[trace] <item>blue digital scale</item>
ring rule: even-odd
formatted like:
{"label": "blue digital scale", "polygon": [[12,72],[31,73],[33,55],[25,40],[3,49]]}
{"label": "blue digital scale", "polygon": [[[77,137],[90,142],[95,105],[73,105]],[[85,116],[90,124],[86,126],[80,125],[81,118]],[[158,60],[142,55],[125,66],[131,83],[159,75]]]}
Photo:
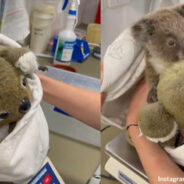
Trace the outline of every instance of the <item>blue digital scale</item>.
{"label": "blue digital scale", "polygon": [[58,173],[49,159],[47,158],[43,166],[40,170],[31,180],[31,181],[28,182],[28,184],[65,184],[61,177],[60,177]]}

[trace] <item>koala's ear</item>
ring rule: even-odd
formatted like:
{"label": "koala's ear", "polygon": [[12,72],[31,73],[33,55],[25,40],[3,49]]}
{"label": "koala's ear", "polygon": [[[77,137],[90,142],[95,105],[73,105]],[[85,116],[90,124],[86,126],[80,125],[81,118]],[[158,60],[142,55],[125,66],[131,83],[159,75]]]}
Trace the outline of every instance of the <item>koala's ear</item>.
{"label": "koala's ear", "polygon": [[176,7],[176,11],[182,16],[184,17],[184,4]]}
{"label": "koala's ear", "polygon": [[0,56],[3,57],[7,55],[8,51],[6,48],[2,48],[4,49],[0,49]]}
{"label": "koala's ear", "polygon": [[151,19],[143,19],[141,20],[132,26],[132,32],[134,36],[134,38],[138,40],[138,41],[145,42],[152,36],[153,36],[155,32],[154,21]]}

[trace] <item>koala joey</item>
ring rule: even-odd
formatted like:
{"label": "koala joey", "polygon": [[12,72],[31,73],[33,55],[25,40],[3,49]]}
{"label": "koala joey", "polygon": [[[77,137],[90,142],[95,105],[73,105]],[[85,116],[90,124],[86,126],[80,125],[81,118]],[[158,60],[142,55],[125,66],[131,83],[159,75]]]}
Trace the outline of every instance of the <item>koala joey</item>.
{"label": "koala joey", "polygon": [[24,115],[29,110],[31,106],[32,98],[31,91],[29,86],[27,80],[38,68],[38,66],[35,55],[30,51],[28,49],[22,48],[5,48],[0,50],[0,127],[5,126],[3,125],[9,124],[10,126],[9,131],[11,131],[14,127],[16,122],[21,119]]}
{"label": "koala joey", "polygon": [[146,66],[145,73],[147,82],[150,88],[147,101],[150,103],[157,101],[157,93],[156,91],[159,79],[160,74],[167,68],[174,64],[174,63],[184,59],[184,5],[179,5],[181,6],[177,6],[170,8],[166,8],[149,14],[139,21],[132,26],[132,33],[135,39],[142,45],[145,50],[146,60]]}

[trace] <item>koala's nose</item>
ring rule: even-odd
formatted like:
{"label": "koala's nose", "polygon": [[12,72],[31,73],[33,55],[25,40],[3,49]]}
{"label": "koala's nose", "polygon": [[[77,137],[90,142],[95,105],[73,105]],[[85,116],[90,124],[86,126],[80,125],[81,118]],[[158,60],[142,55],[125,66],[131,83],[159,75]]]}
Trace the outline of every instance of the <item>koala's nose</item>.
{"label": "koala's nose", "polygon": [[24,113],[25,113],[30,109],[31,105],[30,101],[27,99],[23,99],[23,100],[19,107],[19,112]]}
{"label": "koala's nose", "polygon": [[3,112],[0,112],[0,121],[7,119],[9,117],[9,113],[5,111],[1,111]]}

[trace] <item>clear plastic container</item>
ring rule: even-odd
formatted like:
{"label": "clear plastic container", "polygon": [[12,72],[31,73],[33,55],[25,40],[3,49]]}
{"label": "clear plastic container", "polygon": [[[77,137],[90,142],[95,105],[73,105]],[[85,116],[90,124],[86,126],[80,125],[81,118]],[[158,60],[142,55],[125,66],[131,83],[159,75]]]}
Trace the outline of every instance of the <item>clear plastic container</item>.
{"label": "clear plastic container", "polygon": [[31,41],[30,46],[31,50],[35,52],[36,53],[41,53],[45,51],[48,44],[51,32],[51,26],[55,18],[55,13],[56,11],[54,6],[53,5],[45,4],[39,8],[35,9],[32,13],[31,22]]}
{"label": "clear plastic container", "polygon": [[47,66],[49,71],[45,72],[40,71],[38,72],[44,75],[65,83],[78,87],[95,91],[100,92],[100,80],[96,78],[87,76],[80,74],[72,72],[71,72],[64,70],[49,66]]}

